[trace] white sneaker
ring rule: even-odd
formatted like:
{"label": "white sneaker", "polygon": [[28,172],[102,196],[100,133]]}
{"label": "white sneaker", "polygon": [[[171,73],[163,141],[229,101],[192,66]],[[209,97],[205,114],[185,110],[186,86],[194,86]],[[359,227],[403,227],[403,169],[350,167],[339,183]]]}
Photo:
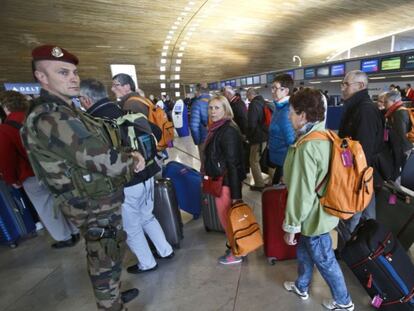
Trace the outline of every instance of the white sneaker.
{"label": "white sneaker", "polygon": [[302,300],[306,300],[310,297],[309,296],[308,292],[301,292],[296,286],[294,282],[290,282],[286,281],[288,282],[284,282],[283,286],[287,291],[292,292],[299,296]]}
{"label": "white sneaker", "polygon": [[355,307],[352,301],[346,305],[342,305],[335,302],[335,301],[331,299],[329,300],[324,300],[322,304],[325,308],[329,310],[340,311],[340,310],[353,311]]}
{"label": "white sneaker", "polygon": [[44,227],[42,223],[40,222],[36,222],[35,227],[36,225],[36,231],[39,231],[43,229]]}

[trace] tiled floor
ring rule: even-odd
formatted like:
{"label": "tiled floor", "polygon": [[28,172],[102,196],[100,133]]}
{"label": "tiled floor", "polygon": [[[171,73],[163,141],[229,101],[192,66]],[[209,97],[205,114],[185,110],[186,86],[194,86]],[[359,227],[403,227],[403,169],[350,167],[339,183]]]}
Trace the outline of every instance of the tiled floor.
{"label": "tiled floor", "polygon": [[[159,270],[143,275],[131,275],[125,272],[122,276],[124,289],[138,287],[141,291],[139,297],[128,304],[128,310],[163,311],[248,311],[259,310],[263,311],[286,310],[323,310],[321,303],[322,299],[330,297],[329,289],[317,271],[315,274],[310,293],[312,297],[307,301],[302,301],[282,288],[283,280],[294,280],[296,275],[296,261],[282,261],[273,266],[268,264],[262,250],[248,256],[248,260],[241,265],[225,266],[217,264],[217,259],[224,251],[224,235],[217,233],[206,233],[201,219],[188,221],[183,229],[185,237],[173,260],[159,260]],[[81,242],[74,248],[59,250],[50,249],[51,239],[45,232],[40,232],[38,237],[24,241],[15,250],[0,246],[0,311],[52,311],[77,311],[96,310],[93,294],[86,271],[84,246]],[[199,162],[194,155],[198,154],[189,137],[175,140],[176,148],[170,151],[170,158],[190,165],[198,169]],[[369,298],[347,267],[342,263],[347,283],[357,310],[372,310],[368,305]],[[254,209],[257,217],[261,220],[260,193],[252,192],[245,185],[243,191],[244,198]],[[135,259],[129,252],[125,259],[125,266],[135,264]]]}

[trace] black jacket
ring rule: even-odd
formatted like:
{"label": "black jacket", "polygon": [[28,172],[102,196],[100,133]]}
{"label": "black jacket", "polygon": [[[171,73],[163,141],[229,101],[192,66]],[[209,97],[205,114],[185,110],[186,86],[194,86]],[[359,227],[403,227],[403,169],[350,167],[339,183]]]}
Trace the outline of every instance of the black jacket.
{"label": "black jacket", "polygon": [[242,137],[240,131],[235,123],[230,121],[217,130],[213,137],[205,147],[205,159],[204,166],[205,174],[209,176],[216,177],[220,176],[224,174],[223,184],[230,187],[231,197],[233,199],[241,199],[242,195],[241,190],[242,186],[242,182],[246,177],[243,161],[243,150]]}
{"label": "black jacket", "polygon": [[238,96],[236,95],[232,100],[230,103],[234,116],[234,121],[238,126],[242,134],[245,135],[247,134],[247,113],[245,104],[242,99]]}
{"label": "black jacket", "polygon": [[340,123],[338,135],[341,137],[349,137],[360,142],[364,151],[368,165],[373,165],[376,156],[380,151],[382,149],[384,132],[381,113],[378,108],[374,105],[369,96],[368,91],[365,89],[356,93],[350,98],[345,101],[344,106],[344,112]]}
{"label": "black jacket", "polygon": [[260,95],[258,95],[250,102],[248,110],[247,134],[247,138],[251,144],[257,144],[262,143],[267,141],[268,137],[268,131],[265,125],[264,120],[264,107],[265,103],[264,98]]}
{"label": "black jacket", "polygon": [[397,134],[400,140],[401,147],[404,153],[405,152],[410,150],[413,148],[413,144],[409,141],[406,135],[410,131],[412,126],[408,112],[408,111],[400,109],[396,111],[392,113],[392,114],[388,119],[388,124]]}
{"label": "black jacket", "polygon": [[120,106],[112,102],[107,98],[103,98],[97,102],[88,109],[85,112],[95,117],[115,119],[122,116],[124,113]]}
{"label": "black jacket", "polygon": [[[101,100],[96,103],[86,111],[88,113],[94,117],[116,119],[126,113],[117,105],[111,102],[106,98]],[[146,181],[160,171],[159,165],[153,160],[152,164],[147,165],[144,170],[138,173],[135,173],[131,181],[125,186],[130,186]],[[153,123],[149,122],[152,131],[157,140],[161,139],[162,134],[161,130]]]}

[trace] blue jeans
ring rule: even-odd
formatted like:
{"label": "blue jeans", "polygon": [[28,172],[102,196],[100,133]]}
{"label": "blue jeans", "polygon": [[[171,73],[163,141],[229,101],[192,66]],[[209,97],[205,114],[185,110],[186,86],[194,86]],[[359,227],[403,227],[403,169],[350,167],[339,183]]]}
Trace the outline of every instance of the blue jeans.
{"label": "blue jeans", "polygon": [[339,304],[347,304],[351,302],[351,299],[346,286],[343,274],[335,257],[332,247],[332,242],[329,233],[326,233],[321,235],[312,237],[302,236],[300,237],[297,249],[298,267],[298,277],[295,283],[296,287],[302,292],[307,292],[311,282],[315,264],[324,279],[327,283],[331,291],[334,300]]}

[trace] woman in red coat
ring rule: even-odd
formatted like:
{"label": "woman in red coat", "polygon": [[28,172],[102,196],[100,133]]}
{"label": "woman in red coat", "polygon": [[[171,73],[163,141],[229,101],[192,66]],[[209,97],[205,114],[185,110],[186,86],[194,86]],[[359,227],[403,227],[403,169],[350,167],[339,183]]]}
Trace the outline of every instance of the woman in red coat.
{"label": "woman in red coat", "polygon": [[50,234],[57,242],[52,244],[52,248],[61,248],[75,245],[79,238],[79,230],[65,218],[60,211],[56,211],[56,216],[53,207],[53,197],[49,191],[37,180],[31,167],[26,151],[23,146],[21,140],[19,130],[24,122],[29,103],[26,99],[24,95],[14,91],[5,91],[0,96],[0,103],[6,115],[4,123],[0,124],[0,174],[2,179],[9,185],[15,188],[19,188],[23,187],[30,199],[38,214],[40,219]]}

